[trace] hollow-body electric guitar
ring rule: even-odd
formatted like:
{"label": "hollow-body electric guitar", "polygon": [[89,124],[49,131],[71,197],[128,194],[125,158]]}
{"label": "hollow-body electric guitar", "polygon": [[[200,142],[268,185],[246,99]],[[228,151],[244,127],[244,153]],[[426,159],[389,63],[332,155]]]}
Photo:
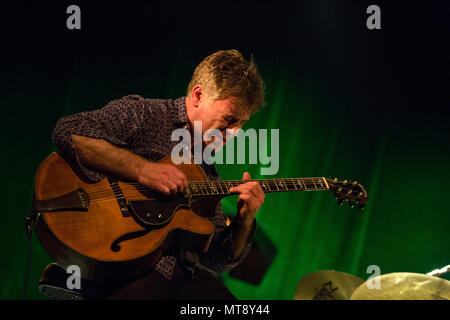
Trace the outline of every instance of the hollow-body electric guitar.
{"label": "hollow-body electric guitar", "polygon": [[[189,185],[185,192],[176,196],[167,196],[148,189],[137,183],[129,181],[122,181],[108,177],[96,183],[88,183],[76,165],[68,162],[57,153],[53,153],[42,162],[35,176],[34,195],[32,210],[35,221],[35,229],[39,240],[51,258],[64,269],[71,265],[79,265],[82,278],[93,280],[124,279],[136,277],[150,270],[158,260],[166,248],[174,243],[181,248],[194,252],[206,252],[214,232],[214,226],[207,218],[213,215],[218,202],[225,196],[236,194],[228,191],[234,186],[247,182],[240,180],[208,180],[201,167],[195,164],[181,164],[175,166],[186,175]],[[355,202],[361,209],[368,200],[367,192],[359,183],[319,177],[312,178],[290,178],[253,180],[259,182],[264,192],[307,191],[330,190],[340,203],[344,201]],[[170,157],[166,157],[159,162],[172,164]]]}

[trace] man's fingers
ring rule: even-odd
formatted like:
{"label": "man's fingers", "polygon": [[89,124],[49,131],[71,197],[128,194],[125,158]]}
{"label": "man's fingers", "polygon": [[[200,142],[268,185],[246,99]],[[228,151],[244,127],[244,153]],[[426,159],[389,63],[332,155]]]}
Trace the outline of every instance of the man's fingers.
{"label": "man's fingers", "polygon": [[181,171],[175,167],[174,168],[173,172],[183,186],[186,187],[188,186],[188,183],[186,175]]}
{"label": "man's fingers", "polygon": [[170,182],[173,182],[177,187],[178,192],[180,192],[180,193],[184,191],[185,187],[184,183],[182,179],[178,177],[174,177],[172,181]]}
{"label": "man's fingers", "polygon": [[240,194],[240,195],[238,199],[239,200],[246,202],[247,201],[250,199],[250,195],[246,194],[247,193],[244,193]]}
{"label": "man's fingers", "polygon": [[167,187],[161,184],[158,188],[160,190],[157,190],[167,195],[170,195],[171,193],[170,189]]}
{"label": "man's fingers", "polygon": [[187,186],[187,179],[185,175],[180,171],[175,168],[175,170],[173,171],[171,171],[170,175],[169,180],[177,186],[177,192],[182,193]]}
{"label": "man's fingers", "polygon": [[177,191],[178,193],[182,193],[184,190],[184,186],[181,182],[181,184],[178,184],[177,187]]}
{"label": "man's fingers", "polygon": [[244,172],[243,176],[243,180],[246,181],[247,180],[251,180],[251,177],[249,173],[248,172]]}
{"label": "man's fingers", "polygon": [[263,190],[261,185],[259,184],[261,183],[257,183],[257,184],[256,188],[258,193],[264,198],[265,196],[265,192]]}
{"label": "man's fingers", "polygon": [[249,189],[255,197],[259,198],[264,197],[264,192],[263,192],[261,187],[258,182],[252,182],[250,186],[249,185]]}
{"label": "man's fingers", "polygon": [[246,193],[250,194],[256,198],[258,197],[258,195],[257,190],[255,186],[250,184],[244,184],[242,190],[243,188],[243,192]]}
{"label": "man's fingers", "polygon": [[185,174],[183,174],[182,178],[182,182],[185,188],[188,188],[188,180]]}
{"label": "man's fingers", "polygon": [[150,188],[158,191],[163,193],[167,195],[174,195],[178,193],[182,193],[184,189],[188,187],[188,181],[186,175],[175,166],[170,164],[166,164],[148,163],[143,172],[139,178],[139,182],[144,185]]}
{"label": "man's fingers", "polygon": [[183,177],[182,181],[185,188],[188,188],[188,181],[186,176],[184,174]]}
{"label": "man's fingers", "polygon": [[249,186],[245,184],[241,184],[241,185],[231,188],[230,187],[230,192],[234,192],[239,193],[247,192],[249,190]]}
{"label": "man's fingers", "polygon": [[264,192],[262,188],[258,182],[251,182],[243,184],[242,184],[236,187],[230,188],[230,192],[235,192],[239,193],[248,192],[252,194],[256,197],[265,197]]}
{"label": "man's fingers", "polygon": [[246,205],[248,209],[253,210],[257,209],[256,210],[260,207],[262,203],[257,199],[248,194],[244,193],[240,195],[238,201],[241,201],[242,203],[241,207],[244,207],[242,206]]}
{"label": "man's fingers", "polygon": [[242,187],[244,185],[238,185],[238,186],[230,188],[229,191],[232,192],[236,193],[240,193],[244,190],[246,189]]}
{"label": "man's fingers", "polygon": [[179,182],[182,187],[182,191],[186,188],[188,187],[188,181],[186,175],[181,171],[176,168],[173,169],[175,169],[174,172],[179,180],[178,180]]}
{"label": "man's fingers", "polygon": [[170,189],[170,193],[172,194],[176,194],[178,192],[178,188],[176,184],[169,180],[168,179],[165,183],[165,186]]}

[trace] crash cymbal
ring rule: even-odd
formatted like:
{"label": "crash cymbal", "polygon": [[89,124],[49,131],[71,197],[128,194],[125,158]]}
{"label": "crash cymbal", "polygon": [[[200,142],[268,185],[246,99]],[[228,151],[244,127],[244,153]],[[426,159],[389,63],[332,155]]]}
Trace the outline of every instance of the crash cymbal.
{"label": "crash cymbal", "polygon": [[317,271],[307,275],[300,280],[296,288],[295,295],[295,300],[348,300],[354,290],[362,284],[364,280],[346,273],[332,270],[326,270],[324,271]]}
{"label": "crash cymbal", "polygon": [[[351,295],[350,300],[450,300],[450,281],[437,277],[415,273],[391,273],[372,278],[358,287]],[[374,288],[377,283],[378,280],[380,289]],[[371,290],[369,286],[373,287]]]}

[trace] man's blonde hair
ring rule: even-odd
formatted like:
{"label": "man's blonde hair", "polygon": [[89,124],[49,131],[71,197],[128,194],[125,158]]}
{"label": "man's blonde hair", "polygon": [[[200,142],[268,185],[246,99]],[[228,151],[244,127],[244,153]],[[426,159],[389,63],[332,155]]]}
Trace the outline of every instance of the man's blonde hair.
{"label": "man's blonde hair", "polygon": [[252,57],[250,61],[246,61],[241,53],[236,50],[220,50],[206,57],[196,68],[187,89],[187,95],[189,96],[196,85],[201,85],[203,90],[210,99],[215,100],[220,100],[232,97],[236,100],[235,102],[242,111],[252,114],[256,112],[265,104],[264,97],[264,84]]}

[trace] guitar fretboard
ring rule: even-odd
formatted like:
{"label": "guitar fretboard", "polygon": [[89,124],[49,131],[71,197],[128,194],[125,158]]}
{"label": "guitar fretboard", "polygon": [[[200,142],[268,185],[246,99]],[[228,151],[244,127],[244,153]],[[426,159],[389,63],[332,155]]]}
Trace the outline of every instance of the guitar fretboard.
{"label": "guitar fretboard", "polygon": [[235,194],[229,191],[231,188],[250,181],[255,181],[259,182],[262,188],[265,193],[293,191],[305,191],[328,190],[329,188],[325,178],[321,177],[316,177],[312,178],[292,178],[270,179],[261,179],[244,181],[242,180],[223,180],[201,181],[195,181],[189,182],[189,187],[190,191],[193,196],[229,195]]}

